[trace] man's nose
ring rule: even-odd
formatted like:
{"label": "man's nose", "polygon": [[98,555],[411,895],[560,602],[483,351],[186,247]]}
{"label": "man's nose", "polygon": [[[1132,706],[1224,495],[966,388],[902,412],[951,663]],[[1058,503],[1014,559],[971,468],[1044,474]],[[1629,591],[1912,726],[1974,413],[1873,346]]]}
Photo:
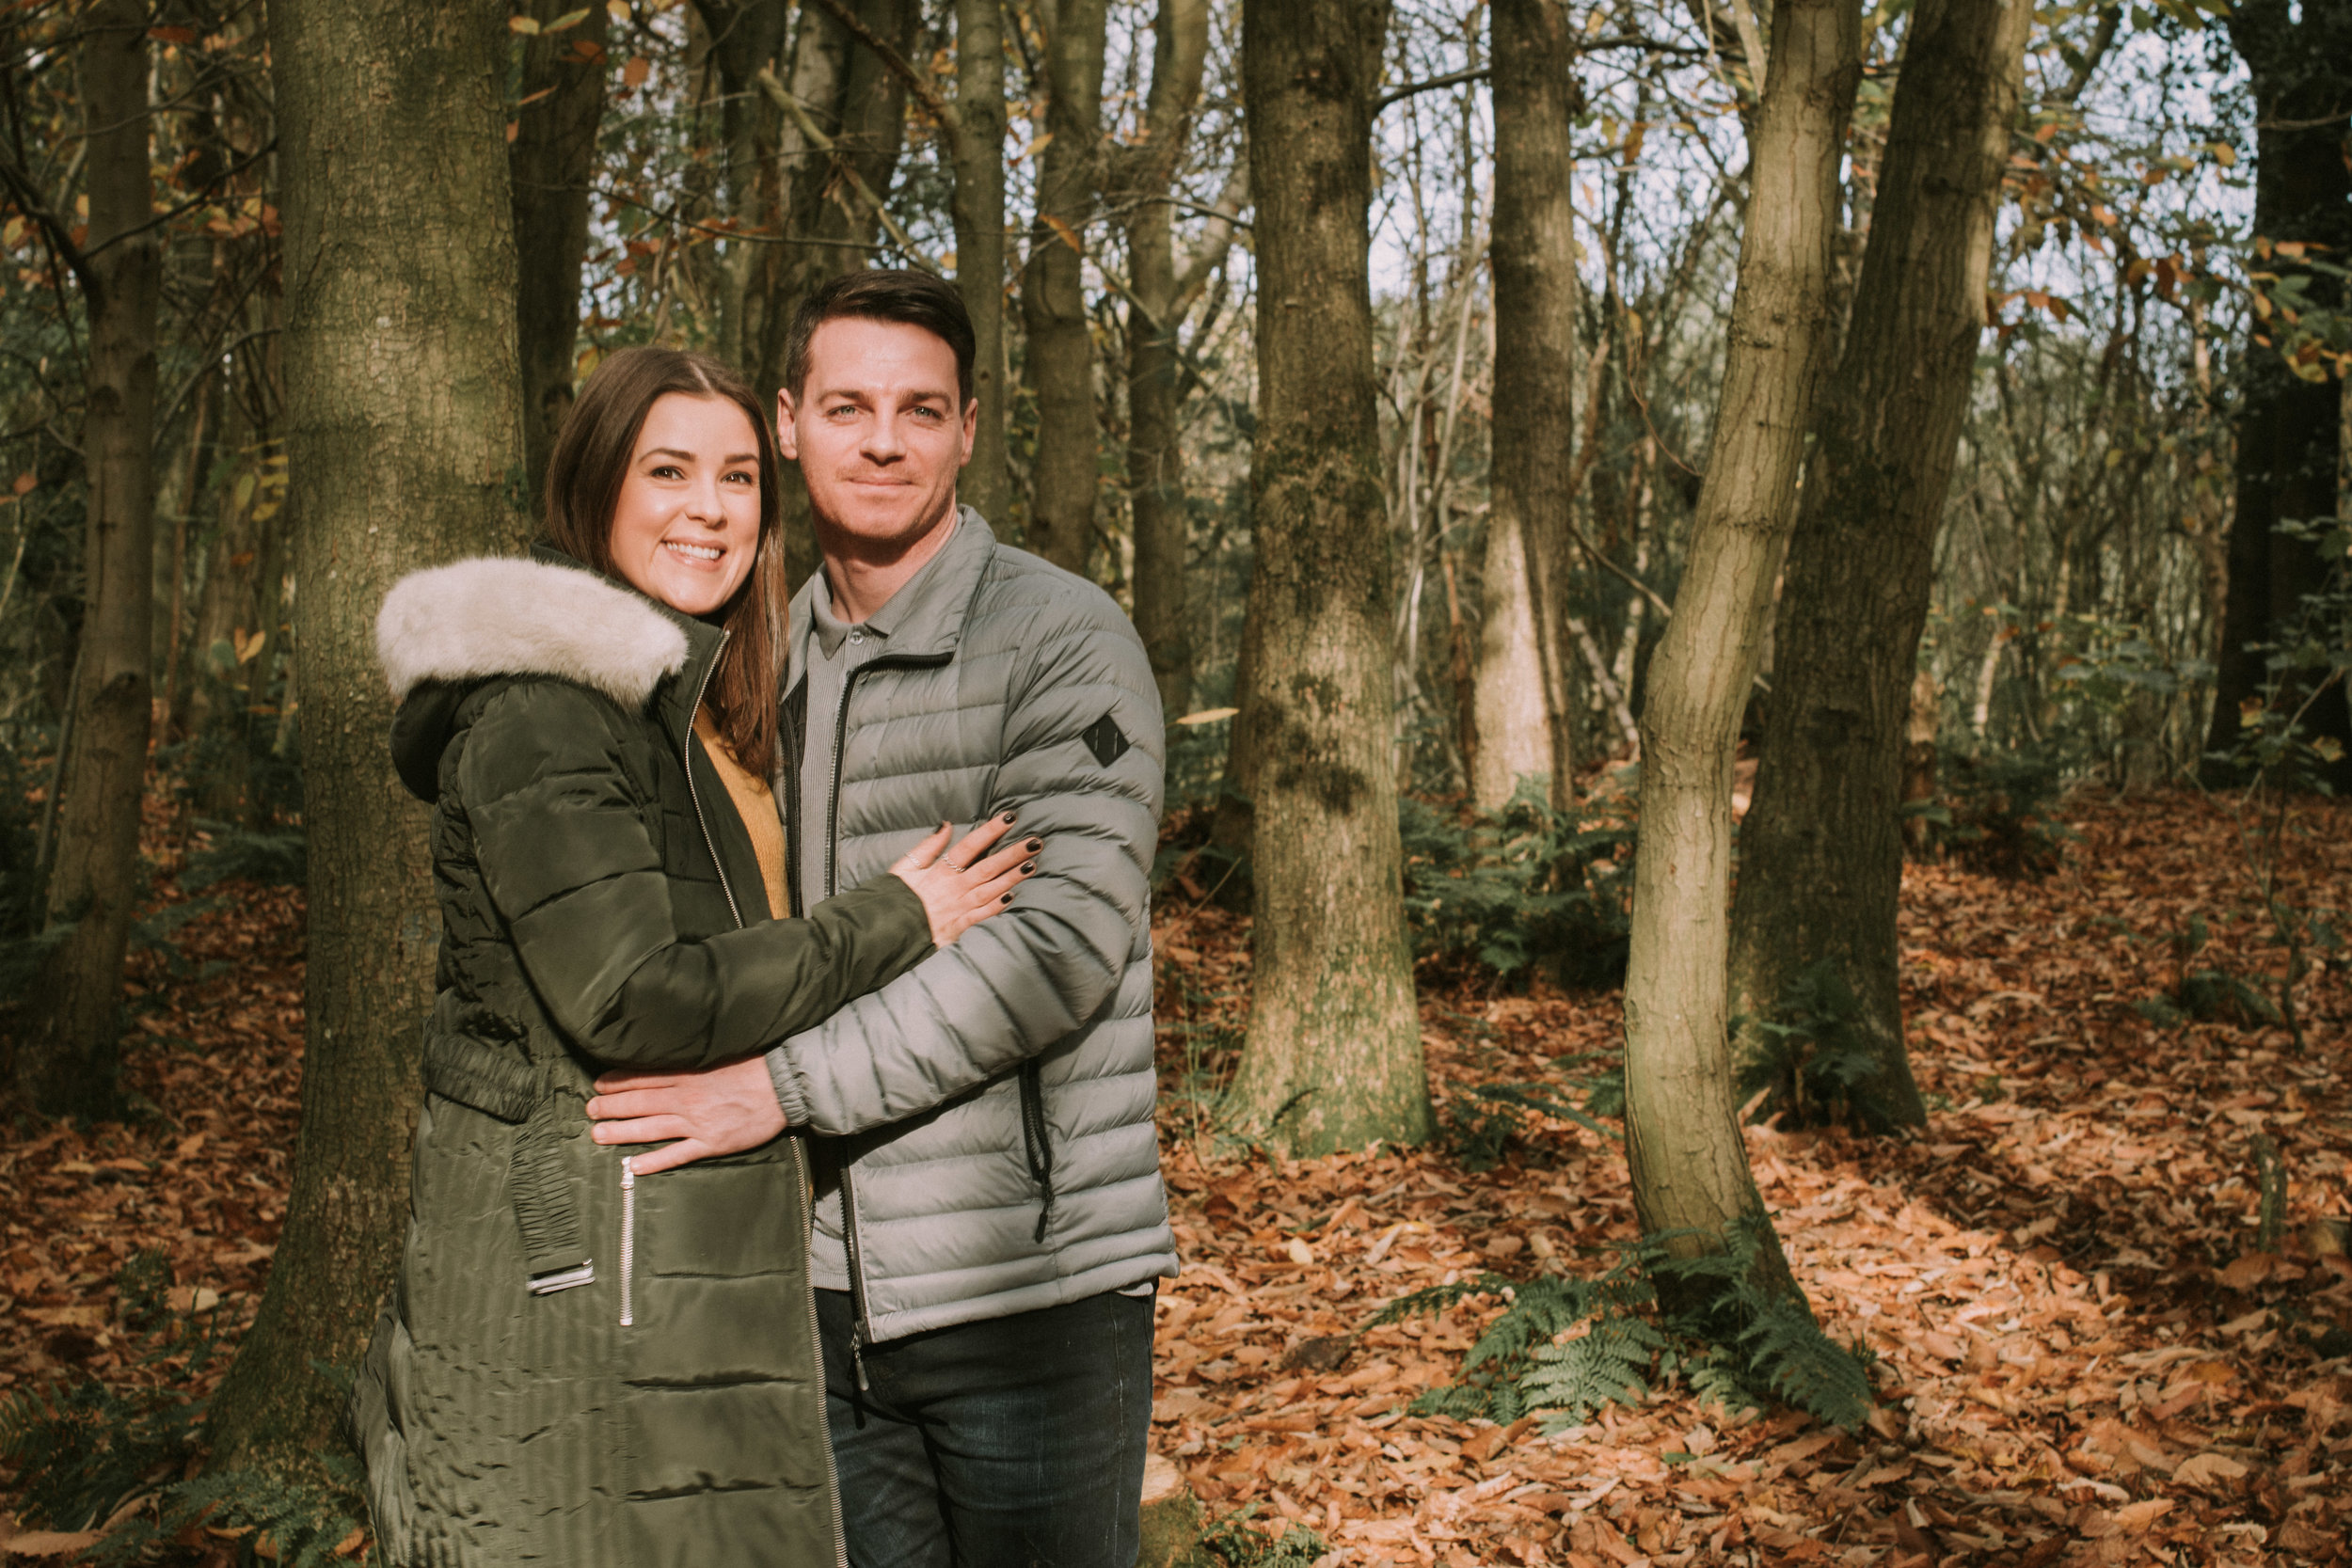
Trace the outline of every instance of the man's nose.
{"label": "man's nose", "polygon": [[893,462],[903,456],[905,450],[900,414],[885,409],[868,423],[862,446],[863,454],[869,460],[880,463]]}

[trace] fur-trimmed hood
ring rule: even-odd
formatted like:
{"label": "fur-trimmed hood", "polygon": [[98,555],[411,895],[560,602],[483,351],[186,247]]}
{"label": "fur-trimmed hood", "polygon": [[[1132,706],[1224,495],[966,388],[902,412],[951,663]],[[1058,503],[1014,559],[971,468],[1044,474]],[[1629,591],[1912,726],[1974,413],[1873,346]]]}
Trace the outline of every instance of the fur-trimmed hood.
{"label": "fur-trimmed hood", "polygon": [[605,694],[627,708],[640,708],[660,680],[684,667],[691,648],[684,628],[650,601],[579,566],[547,559],[474,558],[408,575],[389,592],[376,624],[377,654],[397,702],[426,681],[465,683],[500,675],[550,675],[574,681]]}
{"label": "fur-trimmed hood", "polygon": [[421,571],[401,579],[389,594],[377,621],[377,653],[398,707],[390,736],[394,767],[411,793],[429,803],[438,796],[438,768],[467,697],[485,680],[516,676],[553,677],[579,684],[670,730],[673,744],[683,745],[692,700],[646,705],[673,676],[716,656],[722,634],[585,568],[562,553],[540,547],[531,559],[476,558]]}

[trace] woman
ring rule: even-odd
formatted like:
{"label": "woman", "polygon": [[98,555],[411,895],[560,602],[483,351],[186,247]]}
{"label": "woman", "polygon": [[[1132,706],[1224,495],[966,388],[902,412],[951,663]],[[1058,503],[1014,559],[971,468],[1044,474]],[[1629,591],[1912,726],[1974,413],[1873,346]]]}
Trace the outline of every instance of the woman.
{"label": "woman", "polygon": [[403,1271],[353,1398],[382,1551],[394,1564],[822,1564],[842,1557],[805,1258],[807,1180],[800,1139],[639,1179],[628,1149],[594,1144],[582,1107],[603,1065],[695,1069],[758,1052],[890,978],[1010,899],[1037,840],[985,853],[1009,824],[1001,817],[947,850],[944,825],[883,878],[787,921],[782,829],[767,785],[776,749],[777,499],[772,438],[747,387],[713,360],[671,350],[614,354],[592,375],[551,455],[545,547],[531,561],[472,561],[408,577],[387,596],[377,644],[397,699],[394,760],[410,790],[435,804],[432,845],[443,930]]}

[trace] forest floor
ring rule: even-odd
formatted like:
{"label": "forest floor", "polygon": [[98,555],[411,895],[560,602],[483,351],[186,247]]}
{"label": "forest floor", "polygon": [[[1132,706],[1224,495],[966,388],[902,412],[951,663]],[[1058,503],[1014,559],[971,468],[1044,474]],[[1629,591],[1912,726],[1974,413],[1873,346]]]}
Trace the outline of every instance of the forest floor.
{"label": "forest floor", "polygon": [[[1476,1296],[1437,1316],[1364,1327],[1395,1296],[1480,1274],[1597,1273],[1636,1237],[1621,1143],[1567,1121],[1532,1116],[1508,1141],[1454,1135],[1428,1148],[1282,1162],[1219,1139],[1192,1091],[1228,1070],[1248,992],[1247,922],[1174,898],[1159,923],[1166,1162],[1185,1273],[1161,1294],[1153,1436],[1212,1517],[1318,1538],[1305,1563],[1797,1564],[2323,1562],[2344,1559],[2352,1531],[2352,1276],[2341,1222],[2352,1214],[2352,989],[2341,952],[2296,989],[2302,1048],[2282,1026],[2155,1022],[2133,1005],[2180,989],[2183,969],[2276,976],[2287,962],[2250,894],[2227,805],[2178,794],[2122,799],[2083,794],[2062,814],[2076,835],[2052,876],[2010,882],[1923,863],[1905,874],[1902,958],[1915,1066],[1933,1112],[1925,1135],[1899,1141],[1750,1127],[1749,1153],[1796,1272],[1826,1330],[1872,1353],[1878,1409],[1851,1436],[1792,1412],[1707,1406],[1674,1379],[1564,1431],[1411,1415],[1415,1395],[1451,1381],[1500,1299]],[[0,1399],[74,1376],[203,1386],[221,1368],[152,1354],[158,1305],[211,1320],[228,1346],[248,1318],[279,1227],[294,1139],[301,1029],[299,896],[284,889],[232,887],[140,958],[125,1073],[146,1114],[129,1125],[47,1129],[0,1146]],[[1441,1107],[1479,1084],[1535,1085],[1563,1101],[1620,1040],[1618,997],[1424,976],[1422,1034]],[[2352,888],[2352,807],[2300,807],[2288,890],[2303,904],[2344,904]],[[2257,1139],[2279,1151],[2286,1197],[2275,1251],[2259,1249]],[[2185,966],[2177,938],[2200,919],[2212,938]]]}

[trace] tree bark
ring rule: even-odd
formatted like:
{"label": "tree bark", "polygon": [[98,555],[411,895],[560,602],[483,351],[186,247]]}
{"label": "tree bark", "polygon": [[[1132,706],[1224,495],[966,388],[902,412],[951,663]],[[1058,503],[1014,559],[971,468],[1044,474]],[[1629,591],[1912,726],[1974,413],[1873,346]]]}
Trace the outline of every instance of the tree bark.
{"label": "tree bark", "polygon": [[516,268],[504,135],[505,8],[488,4],[418,8],[403,0],[276,0],[268,19],[280,140],[288,299],[284,344],[293,512],[300,533],[296,641],[305,710],[305,813],[310,861],[302,1122],[287,1219],[260,1313],[212,1407],[215,1465],[296,1459],[337,1443],[342,1396],[311,1362],[349,1368],[361,1352],[402,1244],[423,1026],[431,1004],[437,927],[425,809],[398,785],[384,748],[391,707],[373,657],[372,629],[384,592],[405,572],[462,556],[516,548],[527,524],[509,505],[509,477],[523,457],[520,378],[514,331]]}
{"label": "tree bark", "polygon": [[1084,575],[1092,537],[1099,470],[1094,352],[1083,291],[1083,248],[1099,180],[1102,89],[1106,42],[1107,0],[1041,0],[1041,18],[1045,18],[1049,140],[1040,166],[1036,212],[1022,284],[1026,378],[1037,404],[1038,426],[1027,542],[1030,548],[1065,569]]}
{"label": "tree bark", "polygon": [[[2207,751],[2227,752],[2240,747],[2242,710],[2266,697],[2291,714],[2309,695],[2308,677],[2278,680],[2266,667],[2267,644],[2281,641],[2308,595],[2323,588],[2330,568],[2317,542],[2281,538],[2278,524],[2334,515],[2343,452],[2343,383],[2321,372],[2309,381],[2293,373],[2278,344],[2284,323],[2250,317],[2236,443],[2235,504],[2228,534],[2228,580]],[[2352,252],[2352,166],[2345,162],[2346,131],[2352,124],[2352,0],[2241,0],[2228,21],[2232,38],[2251,76],[2257,128],[2253,234],[2268,241],[2310,244],[2316,258],[2339,268]],[[2352,789],[2352,700],[2342,679],[2319,695],[2303,720],[2305,736],[2331,736],[2345,749],[2324,777],[2338,793]],[[2342,277],[2274,250],[2263,269],[2303,281],[2308,312],[2340,311],[2347,296]],[[2208,760],[2206,777],[2216,785],[2244,783],[2244,769]]]}
{"label": "tree bark", "polygon": [[[1152,77],[1142,142],[1117,155],[1116,194],[1122,210],[1132,293],[1125,326],[1129,431],[1127,463],[1133,516],[1135,621],[1151,660],[1166,717],[1172,721],[1189,709],[1193,676],[1186,586],[1188,534],[1179,429],[1183,372],[1177,334],[1187,300],[1174,250],[1172,209],[1165,198],[1178,167],[1205,64],[1209,24],[1207,0],[1161,0],[1155,15]],[[1186,272],[1203,271],[1197,256]]]}
{"label": "tree bark", "polygon": [[1739,721],[1755,674],[1773,584],[1792,525],[1801,456],[1827,353],[1829,274],[1841,149],[1859,76],[1859,12],[1840,0],[1783,0],[1775,7],[1767,87],[1750,129],[1750,189],[1723,386],[1684,571],[1671,617],[1648,668],[1644,711],[1639,842],[1625,1008],[1628,1148],[1636,1210],[1644,1229],[1681,1258],[1720,1250],[1730,1227],[1750,1224],[1770,1245],[1759,1260],[1766,1287],[1794,1290],[1762,1209],[1735,1116],[1725,1005],[1726,909],[1732,844],[1731,784]]}
{"label": "tree bark", "polygon": [[1248,675],[1237,733],[1256,749],[1253,850],[1253,987],[1245,1055],[1226,1103],[1235,1122],[1287,1153],[1316,1153],[1382,1140],[1411,1145],[1430,1136],[1432,1124],[1402,907],[1391,692],[1392,548],[1385,524],[1368,270],[1371,120],[1389,9],[1386,0],[1293,0],[1244,9],[1243,74],[1257,214],[1259,410],[1252,462],[1255,562],[1243,656]]}
{"label": "tree bark", "polygon": [[[1927,1114],[1905,1053],[1896,918],[1903,858],[1899,806],[1914,674],[1932,587],[1934,545],[1973,385],[2000,180],[2019,107],[2031,8],[2003,0],[1923,0],[1915,8],[1844,350],[1821,407],[1783,586],[1754,804],[1741,828],[1740,877],[1733,915],[1731,997],[1737,1014],[1773,1018],[1792,983],[1821,961],[1832,963],[1854,992],[1879,1064],[1875,1078],[1850,1087],[1849,1118],[1869,1128],[1924,1124]],[[1802,1106],[1792,1083],[1782,1087],[1784,1108]]]}
{"label": "tree bark", "polygon": [[135,909],[145,892],[137,844],[151,707],[153,513],[152,447],[162,248],[152,217],[150,141],[148,15],[141,0],[100,0],[87,13],[79,61],[86,134],[87,223],[80,266],[88,327],[88,361],[83,453],[88,493],[84,558],[85,608],[68,742],[61,760],[56,847],[47,895],[47,922],[72,927],[45,958],[18,1032],[12,1075],[18,1099],[41,1111],[96,1117],[115,1110],[124,958]]}
{"label": "tree bark", "polygon": [[1496,147],[1492,261],[1495,317],[1492,499],[1482,570],[1481,629],[1476,675],[1476,744],[1471,784],[1474,801],[1489,810],[1508,802],[1523,777],[1547,776],[1552,805],[1563,810],[1573,804],[1575,704],[1572,637],[1567,616],[1568,522],[1576,473],[1568,433],[1573,428],[1577,312],[1571,135],[1579,108],[1574,27],[1564,0],[1497,0],[1491,18]]}
{"label": "tree bark", "polygon": [[[571,404],[583,261],[589,241],[590,194],[611,68],[606,52],[610,14],[603,6],[590,6],[581,21],[563,31],[532,38],[523,43],[522,106],[509,154],[517,266],[516,321],[525,424],[525,493],[533,517],[542,515],[548,453]],[[544,24],[578,8],[568,0],[532,0],[528,12]]]}
{"label": "tree bark", "polygon": [[957,0],[956,123],[950,134],[955,181],[956,281],[976,335],[974,380],[979,413],[973,454],[959,482],[959,499],[1001,529],[1010,523],[1011,491],[1006,439],[1009,406],[1005,379],[1005,139],[1007,132],[1001,0]]}

